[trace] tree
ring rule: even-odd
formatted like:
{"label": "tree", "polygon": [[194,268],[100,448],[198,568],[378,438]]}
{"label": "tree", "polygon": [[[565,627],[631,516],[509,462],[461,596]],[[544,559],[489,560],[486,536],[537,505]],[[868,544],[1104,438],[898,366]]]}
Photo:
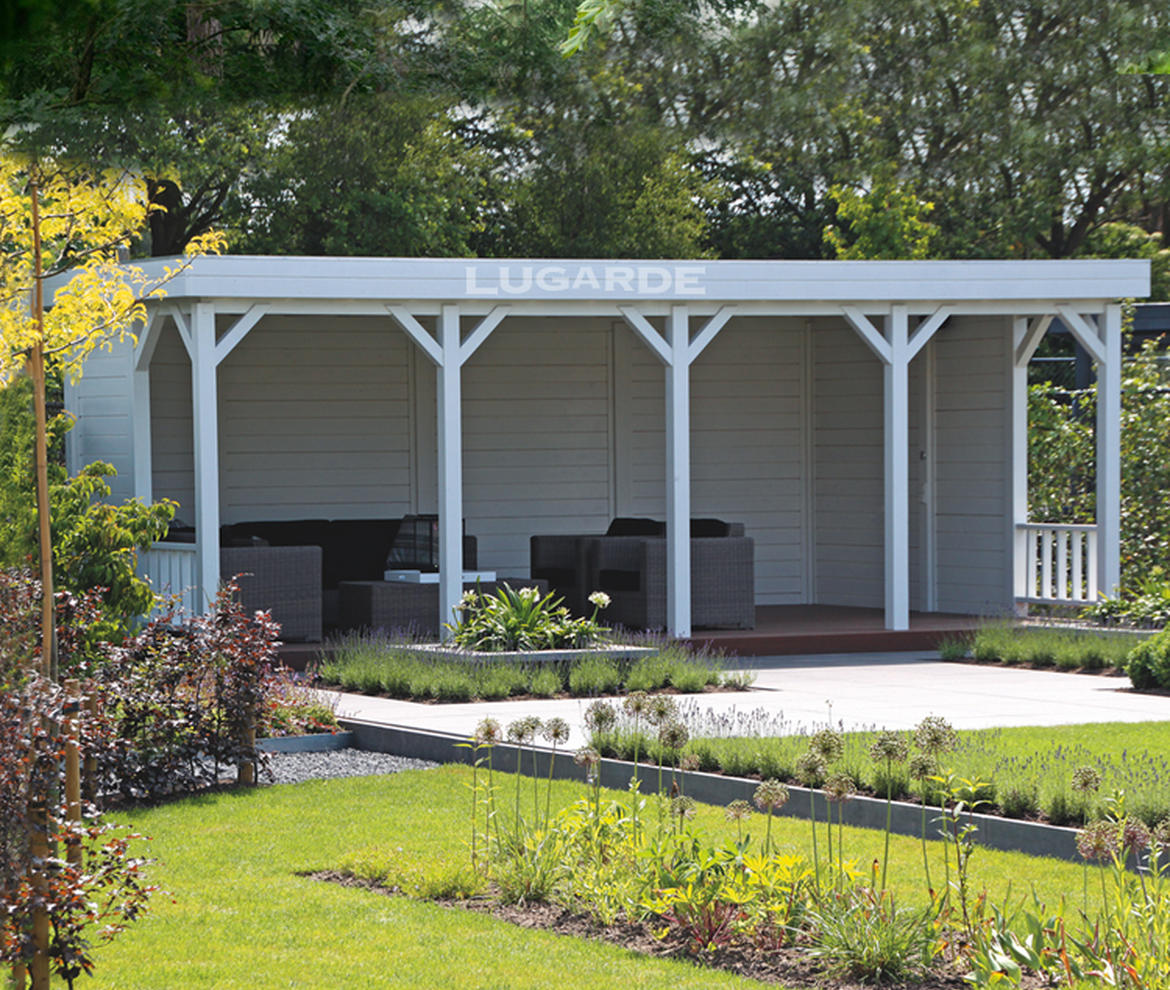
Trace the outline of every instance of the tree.
{"label": "tree", "polygon": [[[132,336],[132,327],[145,316],[145,300],[162,295],[165,283],[181,269],[170,266],[160,277],[149,277],[140,269],[119,262],[118,254],[140,230],[148,214],[145,182],[128,172],[98,172],[85,166],[50,160],[22,160],[7,152],[0,155],[0,387],[7,387],[25,370],[32,381],[35,420],[36,486],[42,591],[42,666],[45,673],[52,673],[54,636],[51,526],[49,502],[45,384],[47,363],[76,379],[88,354]],[[188,255],[219,248],[222,238],[208,234],[190,245]],[[52,278],[62,279],[48,311],[44,304],[45,281]]]}
{"label": "tree", "polygon": [[434,99],[393,97],[384,93],[302,111],[286,124],[261,163],[243,178],[237,195],[249,205],[240,207],[241,227],[232,244],[249,253],[329,255],[458,256],[470,254],[472,241],[482,226],[481,207],[487,156],[460,141],[446,106]]}

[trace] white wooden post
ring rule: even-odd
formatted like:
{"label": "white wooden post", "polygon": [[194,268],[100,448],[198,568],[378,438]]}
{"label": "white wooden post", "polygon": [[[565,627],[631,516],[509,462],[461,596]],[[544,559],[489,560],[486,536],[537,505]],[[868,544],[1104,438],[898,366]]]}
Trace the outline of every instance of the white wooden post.
{"label": "white wooden post", "polygon": [[916,327],[912,337],[909,332],[908,308],[904,305],[893,305],[885,322],[885,334],[881,334],[859,306],[842,305],[842,314],[868,347],[883,363],[884,589],[885,624],[890,630],[907,630],[909,624],[909,363],[926,346],[952,313],[951,306],[940,305]]}
{"label": "white wooden post", "polygon": [[689,314],[686,305],[671,306],[667,327],[667,339],[673,358],[665,367],[666,432],[667,622],[670,634],[680,637],[689,637],[692,631],[690,515],[690,469]]}
{"label": "white wooden post", "polygon": [[671,306],[665,339],[634,306],[620,306],[619,310],[628,325],[646,343],[665,368],[666,488],[667,516],[667,630],[673,637],[688,638],[692,631],[690,541],[690,426],[689,367],[733,316],[734,306],[721,307],[691,340],[689,333],[689,311],[686,305]]}
{"label": "white wooden post", "polygon": [[438,342],[443,354],[443,360],[437,368],[438,507],[439,511],[439,581],[440,637],[445,640],[450,634],[443,624],[452,621],[453,612],[462,595],[463,548],[462,529],[463,512],[462,465],[460,329],[459,306],[452,304],[442,305],[438,325]]}
{"label": "white wooden post", "polygon": [[192,377],[197,565],[200,602],[206,606],[218,593],[220,578],[219,528],[220,524],[217,385],[217,366],[215,350],[215,309],[212,303],[200,301],[193,304],[189,328]]}
{"label": "white wooden post", "polygon": [[894,306],[886,320],[886,338],[890,345],[890,360],[883,368],[884,431],[885,581],[885,626],[893,631],[909,629],[909,378],[908,316],[906,306]]}
{"label": "white wooden post", "polygon": [[1108,596],[1115,595],[1120,582],[1121,422],[1121,367],[1122,363],[1121,306],[1115,304],[1107,306],[1099,323],[1104,355],[1097,368],[1098,391],[1097,402],[1097,471],[1096,516],[1099,542],[1098,561],[1098,591]]}
{"label": "white wooden post", "polygon": [[157,307],[153,307],[140,334],[133,352],[132,369],[132,404],[133,468],[134,496],[147,503],[153,502],[152,463],[152,435],[150,385],[150,364],[159,336],[162,319]]}
{"label": "white wooden post", "polygon": [[436,367],[437,395],[437,455],[439,530],[439,612],[440,636],[444,641],[452,635],[443,624],[451,620],[462,595],[463,552],[462,442],[461,419],[461,368],[506,316],[509,306],[494,307],[465,339],[461,339],[460,306],[446,303],[440,307],[437,342],[404,306],[389,303],[386,307],[394,319]]}
{"label": "white wooden post", "polygon": [[1051,314],[1032,319],[1014,318],[1012,322],[1010,402],[1011,482],[1011,513],[1013,568],[1013,595],[1017,600],[1017,609],[1022,615],[1027,613],[1026,599],[1036,595],[1036,559],[1037,545],[1025,528],[1029,521],[1028,500],[1028,365],[1052,320]]}

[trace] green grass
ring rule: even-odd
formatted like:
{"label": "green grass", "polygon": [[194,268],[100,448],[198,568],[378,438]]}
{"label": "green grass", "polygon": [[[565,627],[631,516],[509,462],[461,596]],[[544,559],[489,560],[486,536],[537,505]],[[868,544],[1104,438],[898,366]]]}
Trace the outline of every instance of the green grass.
{"label": "green grass", "polygon": [[[1081,824],[1087,812],[1100,811],[1103,799],[1115,789],[1125,790],[1127,810],[1152,825],[1170,817],[1170,722],[1105,723],[1048,727],[1001,728],[960,732],[958,749],[943,759],[943,765],[965,778],[987,781],[984,796],[1015,817],[1030,817],[1040,813],[1056,824]],[[738,776],[760,775],[785,780],[793,779],[796,760],[807,747],[807,736],[788,727],[749,717],[738,723],[692,727],[693,738],[682,751],[698,755],[701,769]],[[867,754],[875,732],[846,733],[842,767],[858,782],[885,795],[884,781],[875,788],[877,767]],[[1083,764],[1098,767],[1104,781],[1096,797],[1076,794],[1070,788],[1072,771]],[[603,754],[631,759],[635,742],[629,733],[613,732],[594,739]],[[894,776],[894,793],[918,798],[918,785],[903,774]],[[662,751],[656,738],[643,734],[638,748],[654,762]]]}
{"label": "green grass", "polygon": [[940,645],[940,653],[947,659],[956,659],[967,654],[981,661],[998,661],[1008,664],[1024,664],[1068,670],[1124,669],[1126,658],[1130,650],[1149,635],[1138,633],[1095,632],[1057,627],[1021,627],[1008,623],[990,623],[981,627],[970,641],[963,643],[952,640]]}
{"label": "green grass", "polygon": [[[296,873],[359,862],[409,862],[414,869],[442,873],[441,865],[465,861],[470,769],[450,765],[438,770],[224,793],[120,814],[119,819],[152,836],[148,852],[159,860],[149,874],[170,893],[157,896],[150,912],[110,945],[100,948],[93,987],[132,990],[277,987],[544,988],[595,990],[599,987],[747,988],[761,984],[677,961],[643,958],[616,946],[526,930],[471,912],[314,881]],[[971,864],[974,884],[1000,898],[1009,887],[1020,895],[1032,887],[1049,903],[1082,889],[1079,865],[978,849]],[[922,898],[921,848],[917,839],[892,838],[890,878],[899,898]],[[845,856],[867,866],[881,852],[881,832],[845,828]],[[772,832],[784,846],[809,854],[809,823],[778,818]],[[696,825],[712,832],[735,834],[720,808],[700,806]],[[582,783],[557,782],[553,792],[554,808],[584,795]],[[941,850],[932,842],[933,869],[941,877]],[[512,780],[500,774],[501,794],[508,794]],[[749,827],[758,838],[763,824],[757,817]]]}

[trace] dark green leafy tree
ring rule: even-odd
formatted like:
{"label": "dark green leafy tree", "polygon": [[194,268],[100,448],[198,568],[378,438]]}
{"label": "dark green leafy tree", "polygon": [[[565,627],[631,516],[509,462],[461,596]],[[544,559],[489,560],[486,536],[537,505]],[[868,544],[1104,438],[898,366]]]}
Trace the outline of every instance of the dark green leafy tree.
{"label": "dark green leafy tree", "polygon": [[445,106],[429,98],[402,99],[383,94],[326,105],[299,113],[272,138],[272,145],[256,167],[242,178],[235,206],[241,223],[233,243],[237,249],[254,253],[328,255],[465,256],[482,225],[480,209],[488,157],[460,140]]}

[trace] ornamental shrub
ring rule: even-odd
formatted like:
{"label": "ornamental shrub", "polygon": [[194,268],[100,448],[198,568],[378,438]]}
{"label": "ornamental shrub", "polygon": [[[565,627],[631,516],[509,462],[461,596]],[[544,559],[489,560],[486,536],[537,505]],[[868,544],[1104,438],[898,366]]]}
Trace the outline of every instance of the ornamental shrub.
{"label": "ornamental shrub", "polygon": [[[116,469],[106,462],[95,462],[84,467],[75,477],[69,478],[62,463],[64,435],[73,424],[69,415],[58,415],[49,421],[50,466],[49,471],[55,585],[80,595],[99,588],[105,622],[103,631],[107,638],[117,639],[137,617],[148,613],[154,604],[150,586],[136,575],[136,553],[165,536],[177,504],[167,499],[148,505],[134,498],[116,506],[106,502],[112,492],[106,479],[116,475]],[[31,383],[20,377],[0,391],[0,567],[23,568],[37,558],[38,548],[33,462],[33,427]]]}
{"label": "ornamental shrub", "polygon": [[[93,820],[94,808],[87,809],[89,820],[75,824],[67,821],[64,806],[54,804],[53,795],[63,794],[64,694],[59,686],[35,673],[8,684],[0,694],[0,963],[29,965],[35,954],[31,922],[35,911],[47,913],[49,925],[48,959],[51,969],[71,987],[79,975],[93,972],[92,941],[109,941],[145,910],[148,898],[157,888],[146,883],[141,869],[145,861],[130,855],[131,842],[138,837],[112,824]],[[97,744],[93,733],[98,727],[84,717],[84,707],[78,722],[82,753]],[[50,855],[38,855],[35,836]],[[55,855],[55,849],[74,851],[73,857]]]}
{"label": "ornamental shrub", "polygon": [[1170,689],[1170,630],[1165,630],[1138,644],[1127,656],[1125,669],[1134,687],[1139,690],[1148,690],[1152,688]]}
{"label": "ornamental shrub", "polygon": [[224,769],[243,763],[258,763],[263,759],[248,731],[263,729],[279,627],[265,611],[248,616],[237,600],[238,586],[234,580],[226,582],[208,612],[175,625],[171,616],[159,616],[112,653],[111,659],[96,672],[99,709],[110,725],[106,737],[115,743],[98,755],[103,789],[126,800],[148,800],[216,785]]}
{"label": "ornamental shrub", "polygon": [[537,587],[527,587],[516,590],[505,584],[492,596],[476,589],[465,592],[457,608],[459,614],[457,623],[447,624],[454,645],[462,649],[479,652],[586,648],[606,642],[609,630],[597,621],[598,612],[609,604],[608,595],[595,591],[588,599],[594,606],[593,616],[573,618],[554,591],[543,595]]}

